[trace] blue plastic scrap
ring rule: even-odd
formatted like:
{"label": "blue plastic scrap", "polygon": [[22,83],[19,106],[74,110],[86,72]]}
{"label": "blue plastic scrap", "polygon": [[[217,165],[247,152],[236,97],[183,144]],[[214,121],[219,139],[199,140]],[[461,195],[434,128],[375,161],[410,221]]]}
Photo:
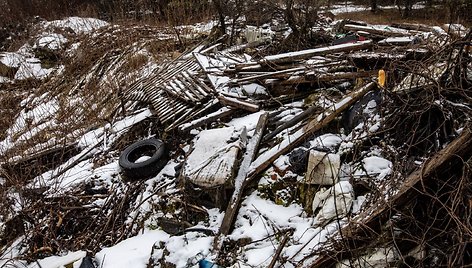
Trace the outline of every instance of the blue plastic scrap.
{"label": "blue plastic scrap", "polygon": [[207,260],[203,259],[199,261],[199,268],[223,268],[225,267],[216,264]]}

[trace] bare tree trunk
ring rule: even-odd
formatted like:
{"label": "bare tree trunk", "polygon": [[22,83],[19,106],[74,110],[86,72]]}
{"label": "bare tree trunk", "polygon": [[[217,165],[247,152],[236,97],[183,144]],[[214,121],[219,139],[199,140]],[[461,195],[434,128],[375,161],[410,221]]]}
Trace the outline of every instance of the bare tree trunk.
{"label": "bare tree trunk", "polygon": [[407,18],[408,17],[409,17],[411,12],[412,6],[412,1],[410,0],[405,0],[404,3],[404,10],[403,17]]}
{"label": "bare tree trunk", "polygon": [[371,3],[371,12],[376,12],[377,10],[377,0],[371,0],[370,5]]}
{"label": "bare tree trunk", "polygon": [[292,30],[294,35],[297,37],[301,36],[300,35],[300,31],[299,31],[293,9],[293,0],[286,0],[285,3],[286,6],[285,7],[284,13],[285,19],[287,23]]}
{"label": "bare tree trunk", "polygon": [[214,0],[214,4],[215,8],[218,13],[218,17],[222,34],[224,34],[226,33],[226,29],[224,4],[222,0]]}

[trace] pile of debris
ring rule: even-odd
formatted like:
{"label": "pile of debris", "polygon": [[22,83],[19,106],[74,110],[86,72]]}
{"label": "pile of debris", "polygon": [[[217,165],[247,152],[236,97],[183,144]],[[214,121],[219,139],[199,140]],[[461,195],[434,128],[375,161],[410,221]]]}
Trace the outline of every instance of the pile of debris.
{"label": "pile of debris", "polygon": [[[39,194],[52,210],[49,214],[44,211],[34,219],[25,217],[26,212],[37,209],[38,205],[25,206],[19,214],[6,222],[3,233],[19,222],[25,227],[3,241],[2,245],[33,258],[41,257],[43,253],[58,254],[64,248],[71,250],[89,250],[102,267],[113,267],[113,248],[101,249],[130,237],[115,247],[126,247],[147,235],[149,242],[143,243],[150,255],[142,257],[149,267],[189,267],[214,263],[226,267],[326,267],[332,265],[339,267],[436,266],[458,266],[472,263],[471,188],[469,172],[472,153],[472,130],[468,122],[472,111],[469,101],[472,96],[471,30],[459,25],[430,26],[407,24],[382,26],[353,21],[339,21],[330,25],[333,42],[316,48],[259,57],[277,33],[267,29],[251,28],[245,34],[259,31],[250,43],[227,47],[222,40],[206,41],[154,69],[151,75],[137,80],[121,93],[126,103],[119,107],[126,116],[108,127],[110,133],[142,131],[151,139],[134,143],[118,158],[119,147],[107,146],[107,129],[100,128],[84,134],[85,142],[72,157],[51,171],[35,177],[30,184],[33,190],[46,186]],[[51,230],[41,229],[36,221],[52,223]],[[89,218],[80,220],[80,210],[88,210]],[[64,265],[83,257],[85,253],[74,259],[66,258]],[[21,243],[28,245],[23,250],[17,249]],[[149,230],[139,237],[141,230]],[[51,212],[57,206],[61,211]]]}

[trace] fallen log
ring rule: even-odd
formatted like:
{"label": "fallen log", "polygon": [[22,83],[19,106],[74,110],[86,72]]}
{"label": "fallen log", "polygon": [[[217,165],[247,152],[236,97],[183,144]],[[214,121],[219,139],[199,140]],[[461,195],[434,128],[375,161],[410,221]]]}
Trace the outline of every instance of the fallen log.
{"label": "fallen log", "polygon": [[327,252],[316,259],[312,263],[309,267],[329,267],[335,264],[339,256],[351,253],[361,248],[377,236],[382,225],[390,218],[392,210],[398,209],[408,203],[421,193],[425,192],[425,186],[433,175],[448,167],[451,167],[454,162],[460,163],[472,156],[472,131],[470,126],[464,129],[460,136],[453,141],[446,147],[427,160],[423,165],[407,177],[397,193],[393,195],[385,201],[379,201],[379,204],[373,204],[370,208],[359,215],[348,225],[341,230],[342,241],[342,245],[333,252]]}

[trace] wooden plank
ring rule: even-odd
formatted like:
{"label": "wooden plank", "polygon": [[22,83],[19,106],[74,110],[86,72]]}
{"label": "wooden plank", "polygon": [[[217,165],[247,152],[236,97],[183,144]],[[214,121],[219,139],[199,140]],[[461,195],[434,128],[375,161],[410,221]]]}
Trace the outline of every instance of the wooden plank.
{"label": "wooden plank", "polygon": [[193,80],[201,86],[206,92],[211,93],[215,93],[215,90],[212,88],[211,88],[207,85],[201,80],[197,77],[193,77],[195,78]]}
{"label": "wooden plank", "polygon": [[[203,89],[202,88],[188,72],[184,72],[181,74],[184,80],[196,90],[201,97],[202,98],[204,98],[208,96],[208,92],[207,92]],[[196,79],[198,79],[197,77]]]}
{"label": "wooden plank", "polygon": [[385,27],[384,29],[378,28],[376,28],[372,26],[363,26],[350,24],[346,24],[345,26],[344,24],[344,29],[348,31],[360,31],[367,32],[373,34],[385,36],[403,36],[408,35],[411,33],[409,31],[395,28],[393,27]]}
{"label": "wooden plank", "polygon": [[306,109],[306,110],[295,116],[290,120],[289,121],[284,123],[278,127],[272,132],[268,134],[264,137],[263,141],[267,141],[273,138],[278,134],[284,130],[295,125],[311,115],[316,111],[319,107],[318,107],[314,105]]}
{"label": "wooden plank", "polygon": [[260,108],[259,105],[250,103],[245,101],[240,100],[232,97],[229,97],[221,95],[217,97],[223,105],[225,105],[238,108],[249,111],[250,112],[255,112],[259,111]]}
{"label": "wooden plank", "polygon": [[195,102],[199,101],[204,98],[203,97],[197,90],[195,90],[193,86],[186,81],[184,76],[182,74],[178,74],[174,80],[180,87],[183,92],[191,98],[195,100]]}
{"label": "wooden plank", "polygon": [[178,84],[174,82],[176,81],[169,81],[169,82],[163,85],[162,89],[168,93],[175,98],[180,99],[187,102],[197,102],[197,98],[196,100],[192,95],[181,89],[176,85]]}
{"label": "wooden plank", "polygon": [[295,77],[291,79],[284,81],[280,82],[281,85],[289,85],[306,83],[321,82],[328,82],[338,80],[352,79],[370,77],[378,75],[378,70],[372,70],[370,71],[347,72],[345,73],[334,73],[316,74],[313,72],[308,73],[304,76]]}
{"label": "wooden plank", "polygon": [[185,121],[188,116],[197,108],[195,107],[192,109],[190,109],[190,108],[186,111],[178,118],[172,122],[172,124],[167,127],[166,126],[165,132],[168,132],[172,130],[176,127],[180,125],[183,121]]}
{"label": "wooden plank", "polygon": [[220,106],[220,104],[218,100],[216,99],[212,99],[201,108],[197,110],[188,117],[184,122],[188,122],[192,120],[192,119],[196,117],[201,116],[208,114],[210,110],[211,110],[217,106]]}
{"label": "wooden plank", "polygon": [[402,29],[419,31],[428,32],[433,32],[433,27],[423,24],[404,23],[393,23],[392,26],[398,28]]}
{"label": "wooden plank", "polygon": [[235,65],[236,69],[242,69],[242,68],[259,64],[262,65],[278,63],[291,62],[303,59],[306,59],[314,56],[321,55],[344,52],[348,52],[358,50],[366,49],[372,47],[373,43],[370,39],[366,41],[362,41],[350,44],[343,44],[323,47],[293,52],[284,53],[276,55],[267,56],[263,58],[257,62],[251,62],[240,64]]}
{"label": "wooden plank", "polygon": [[244,190],[248,183],[247,176],[251,163],[255,158],[257,154],[259,145],[266,127],[268,119],[268,113],[266,112],[260,115],[253,137],[249,141],[236,177],[235,180],[235,189],[227,208],[219,230],[218,234],[215,238],[213,246],[214,250],[219,250],[222,244],[222,238],[229,234],[235,220],[244,192]]}
{"label": "wooden plank", "polygon": [[402,184],[398,192],[386,200],[378,201],[380,204],[374,204],[367,210],[362,213],[354,219],[345,227],[341,231],[344,245],[349,245],[350,248],[322,255],[311,264],[311,267],[329,267],[335,264],[337,258],[340,254],[360,248],[366,243],[360,240],[363,238],[372,241],[380,227],[390,216],[393,209],[397,209],[414,200],[414,196],[424,192],[424,185],[427,184],[431,176],[451,165],[455,160],[458,164],[472,156],[472,131],[469,125],[463,131],[460,136],[453,141],[443,149],[430,158],[410,175],[406,179]]}
{"label": "wooden plank", "polygon": [[213,113],[211,113],[206,116],[202,117],[190,122],[183,124],[179,127],[179,131],[184,132],[188,131],[188,130],[196,128],[208,123],[215,121],[220,118],[227,116],[233,113],[236,110],[225,107],[224,107]]}
{"label": "wooden plank", "polygon": [[245,101],[234,98],[221,95],[217,97],[223,105],[227,105],[233,107],[234,107],[245,110],[251,112],[256,112],[260,110],[259,105],[250,103]]}
{"label": "wooden plank", "polygon": [[264,78],[271,77],[271,78],[275,76],[275,75],[282,74],[292,73],[294,72],[306,70],[306,68],[304,67],[299,67],[297,68],[292,68],[284,70],[266,73],[237,79],[234,79],[230,80],[230,83],[235,84],[237,84],[245,82],[249,82]]}
{"label": "wooden plank", "polygon": [[164,124],[168,122],[166,121],[177,118],[180,114],[184,113],[187,109],[190,109],[186,106],[181,104],[181,105],[178,106],[170,110],[173,113],[166,113],[166,114],[162,116],[162,121],[161,119],[162,124]]}

